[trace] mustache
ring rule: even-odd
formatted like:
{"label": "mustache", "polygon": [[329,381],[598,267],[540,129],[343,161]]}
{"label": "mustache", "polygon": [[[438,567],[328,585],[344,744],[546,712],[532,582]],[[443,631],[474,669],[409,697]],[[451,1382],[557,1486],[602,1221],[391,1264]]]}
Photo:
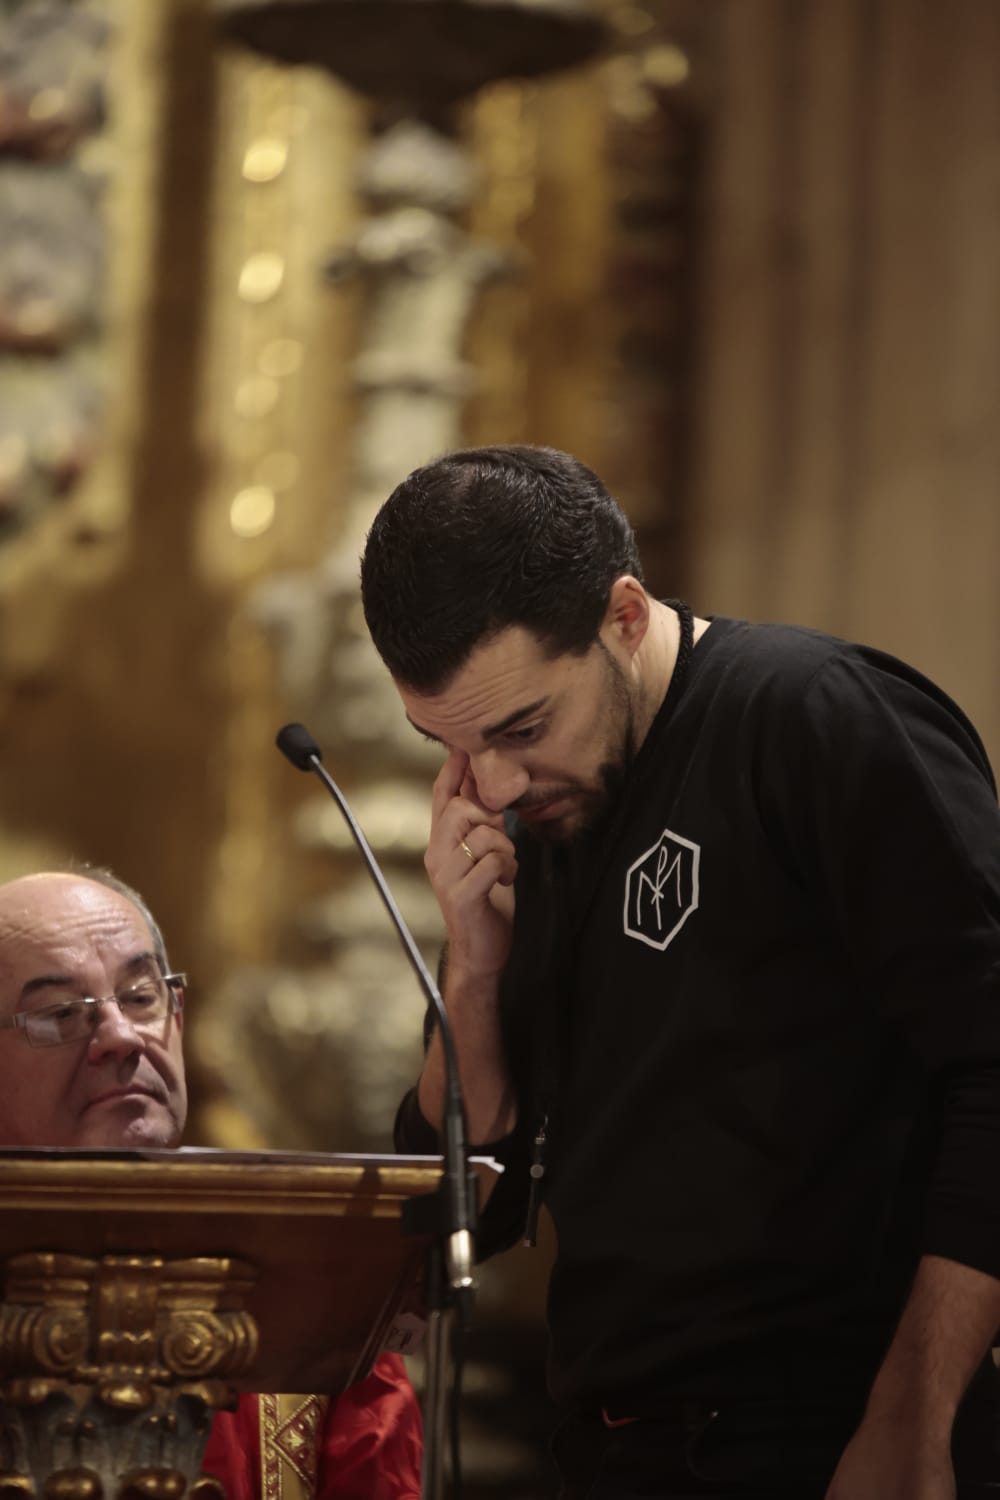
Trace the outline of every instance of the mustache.
{"label": "mustache", "polygon": [[546,806],[553,802],[562,800],[566,797],[580,795],[583,789],[578,786],[562,785],[539,792],[526,792],[514,802],[510,804],[507,810],[514,812],[531,810]]}

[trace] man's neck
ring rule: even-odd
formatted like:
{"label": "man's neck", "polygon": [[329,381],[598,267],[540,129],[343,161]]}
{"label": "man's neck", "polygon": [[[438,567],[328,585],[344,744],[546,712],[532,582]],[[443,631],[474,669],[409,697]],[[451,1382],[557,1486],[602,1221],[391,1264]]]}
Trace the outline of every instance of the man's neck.
{"label": "man's neck", "polygon": [[[651,600],[650,625],[639,652],[639,699],[636,712],[637,746],[643,743],[664,700],[676,670],[681,640],[681,621],[676,610],[656,600]],[[695,646],[712,622],[708,620],[695,617],[693,639]]]}

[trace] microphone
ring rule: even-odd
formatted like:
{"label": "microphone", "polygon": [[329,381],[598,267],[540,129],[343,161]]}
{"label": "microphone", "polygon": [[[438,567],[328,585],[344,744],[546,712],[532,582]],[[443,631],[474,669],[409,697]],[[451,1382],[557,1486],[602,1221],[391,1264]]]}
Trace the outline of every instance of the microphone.
{"label": "microphone", "polygon": [[449,1214],[445,1259],[448,1284],[455,1294],[470,1294],[473,1287],[473,1245],[474,1205],[469,1181],[465,1115],[452,1030],[443,999],[396,904],[363,831],[352,814],[342,793],[323,765],[320,748],[306,727],[299,722],[285,725],[276,735],[276,746],[298,770],[315,773],[337,803],[393,923],[423,992],[435,1011],[440,1029],[446,1065],[446,1091],[443,1123],[444,1173]]}
{"label": "microphone", "polygon": [[307,728],[302,723],[288,723],[276,735],[276,746],[296,768],[303,771],[313,771],[313,760],[322,761],[322,756],[319,746]]}

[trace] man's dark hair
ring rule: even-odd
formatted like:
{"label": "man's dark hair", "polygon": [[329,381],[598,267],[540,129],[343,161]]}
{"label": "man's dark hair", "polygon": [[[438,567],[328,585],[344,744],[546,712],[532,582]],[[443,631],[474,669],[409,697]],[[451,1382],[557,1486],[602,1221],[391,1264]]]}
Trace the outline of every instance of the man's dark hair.
{"label": "man's dark hair", "polygon": [[382,506],[369,533],[360,571],[365,619],[377,650],[396,681],[420,694],[443,690],[476,647],[512,625],[532,630],[549,655],[586,653],[597,637],[613,582],[625,573],[643,581],[634,534],[623,512],[593,472],[569,454],[542,447],[502,446],[453,451],[408,475]]}

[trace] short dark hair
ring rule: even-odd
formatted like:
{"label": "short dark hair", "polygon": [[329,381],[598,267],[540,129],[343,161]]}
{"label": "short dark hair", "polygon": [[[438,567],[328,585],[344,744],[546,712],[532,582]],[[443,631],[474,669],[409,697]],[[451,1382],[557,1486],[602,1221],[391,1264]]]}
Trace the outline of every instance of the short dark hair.
{"label": "short dark hair", "polygon": [[499,446],[452,451],[407,476],[382,506],[369,533],[360,571],[365,619],[377,650],[396,681],[420,694],[441,691],[464,664],[474,648],[512,625],[531,630],[549,654],[584,654],[596,640],[614,581],[625,573],[643,581],[634,532],[618,504],[591,470],[569,454],[545,447]]}

